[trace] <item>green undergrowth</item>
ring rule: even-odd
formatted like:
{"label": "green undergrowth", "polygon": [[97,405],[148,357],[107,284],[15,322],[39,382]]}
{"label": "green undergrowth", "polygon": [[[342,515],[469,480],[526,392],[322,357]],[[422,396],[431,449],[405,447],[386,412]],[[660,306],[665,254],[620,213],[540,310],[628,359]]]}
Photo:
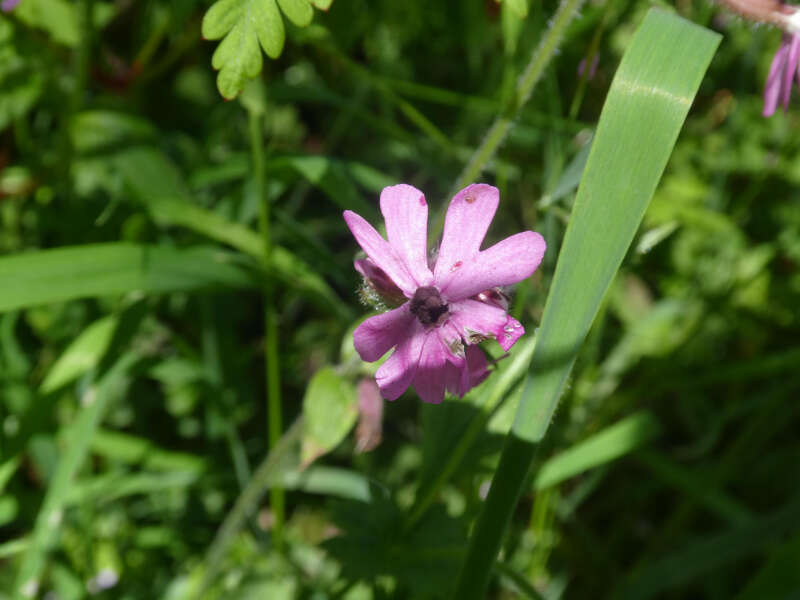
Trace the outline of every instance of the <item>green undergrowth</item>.
{"label": "green undergrowth", "polygon": [[[641,2],[442,2],[243,0],[114,3],[105,1],[23,0],[16,11],[0,13],[0,598],[234,598],[379,600],[451,598],[509,430],[541,441],[488,576],[487,598],[756,599],[794,597],[800,521],[800,349],[800,167],[800,102],[765,120],[760,93],[781,33],[748,26],[707,3],[664,5],[655,13],[723,36],[704,77],[679,68],[663,76],[674,84],[688,77],[677,141],[649,136],[646,117],[625,131],[625,106],[599,130],[610,87],[651,6]],[[412,390],[384,408],[380,433],[359,422],[357,389],[374,376],[376,365],[361,362],[352,346],[352,329],[372,310],[359,303],[355,244],[340,214],[348,208],[379,224],[377,197],[384,186],[405,181],[425,191],[434,224],[464,172],[500,188],[501,200],[487,244],[528,228],[543,234],[549,246],[540,270],[513,290],[510,310],[528,331],[506,357],[494,341],[483,344],[493,362],[492,375],[463,398],[423,406]],[[269,448],[264,298],[276,314],[283,435]],[[536,364],[562,341],[574,368],[558,373],[558,385],[536,387]],[[660,156],[661,181],[614,158],[638,139],[644,157]],[[612,197],[592,199],[605,220],[581,221],[592,178],[603,178]],[[603,272],[593,263],[602,241],[615,248],[616,262]],[[250,139],[255,121],[264,159],[255,163]],[[569,225],[572,253],[555,274]],[[277,488],[285,495],[285,520],[272,509]],[[674,56],[700,57],[700,48],[682,45]],[[596,72],[579,74],[579,62],[595,57]],[[248,93],[253,75],[263,83],[264,97]],[[259,218],[268,201],[269,245]],[[552,289],[564,300],[544,311]],[[534,407],[541,419],[514,422]],[[574,312],[591,295],[592,313]],[[637,217],[622,224],[621,205]],[[530,404],[535,394],[559,404]]]}

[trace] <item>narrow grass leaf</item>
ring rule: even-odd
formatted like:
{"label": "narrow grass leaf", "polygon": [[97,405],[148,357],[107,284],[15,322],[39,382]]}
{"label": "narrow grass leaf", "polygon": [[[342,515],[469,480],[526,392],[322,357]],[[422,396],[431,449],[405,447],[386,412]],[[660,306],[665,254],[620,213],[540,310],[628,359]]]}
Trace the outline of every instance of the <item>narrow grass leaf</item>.
{"label": "narrow grass leaf", "polygon": [[630,575],[612,596],[616,600],[643,600],[662,596],[665,591],[681,586],[720,567],[756,554],[789,532],[796,532],[800,524],[800,502],[796,499],[777,511],[752,521],[747,524],[716,535],[705,535],[700,539],[669,555],[645,564]]}
{"label": "narrow grass leaf", "polygon": [[146,495],[176,489],[185,488],[196,483],[200,476],[199,472],[183,471],[173,471],[166,473],[115,473],[79,480],[71,485],[64,500],[65,506],[85,506],[90,503],[94,507],[103,502],[109,502],[137,494]]}
{"label": "narrow grass leaf", "polygon": [[740,503],[711,483],[707,478],[669,460],[660,454],[652,451],[642,450],[637,453],[637,459],[645,465],[651,471],[653,475],[667,484],[676,488],[715,514],[735,525],[743,524],[752,520],[752,512]]}
{"label": "narrow grass leaf", "polygon": [[217,288],[238,288],[255,286],[256,280],[253,272],[238,255],[209,247],[176,248],[120,242],[77,246],[32,252],[0,258],[0,311],[4,311],[81,298],[115,295],[136,291],[148,293],[165,293]]}
{"label": "narrow grass leaf", "polygon": [[284,488],[302,491],[306,493],[313,493],[366,502],[371,498],[369,481],[360,473],[347,469],[314,465],[301,471],[293,469],[285,472],[280,476],[276,476],[276,481],[280,481]]}
{"label": "narrow grass leaf", "polygon": [[[233,222],[214,212],[192,202],[189,190],[177,169],[162,152],[156,149],[142,146],[131,148],[122,153],[116,163],[124,178],[129,191],[146,207],[152,218],[160,226],[181,226],[238,250],[262,261],[264,257],[264,248],[262,239],[256,232],[239,223]],[[288,286],[299,291],[322,306],[332,310],[347,320],[353,317],[352,311],[315,270],[296,255],[283,247],[274,246],[270,258],[269,272]]]}
{"label": "narrow grass leaf", "polygon": [[323,156],[281,156],[267,162],[268,170],[290,168],[309,182],[320,189],[336,204],[344,210],[352,210],[365,216],[376,215],[376,203],[371,204],[365,201],[353,182],[347,168],[342,163]]}
{"label": "narrow grass leaf", "polygon": [[651,413],[644,411],[629,416],[593,435],[546,461],[539,470],[534,481],[534,489],[540,490],[557,484],[571,477],[617,459],[655,438],[659,434],[660,427]]}
{"label": "narrow grass leaf", "polygon": [[13,456],[0,463],[0,493],[4,490],[6,485],[16,472],[20,462],[20,456]]}
{"label": "narrow grass leaf", "polygon": [[94,322],[85,329],[64,351],[49,370],[39,389],[41,393],[47,394],[76,379],[97,365],[106,351],[111,341],[118,322],[116,315],[109,315]]}
{"label": "narrow grass leaf", "polygon": [[800,550],[800,535],[797,535],[789,542],[774,551],[764,566],[750,581],[735,600],[761,600],[769,598],[784,600],[797,599],[800,595],[800,571],[797,567]]}
{"label": "narrow grass leaf", "polygon": [[101,429],[97,431],[91,442],[92,451],[105,459],[131,465],[136,465],[148,470],[163,471],[183,471],[197,473],[204,471],[207,466],[204,459],[193,454],[167,450],[144,438],[121,432]]}
{"label": "narrow grass leaf", "polygon": [[92,437],[103,417],[111,398],[118,390],[119,381],[141,357],[135,353],[129,353],[122,356],[106,374],[95,384],[88,387],[81,400],[82,408],[75,420],[66,432],[64,442],[64,450],[60,457],[54,474],[50,481],[42,504],[37,514],[30,544],[27,548],[17,575],[14,590],[14,597],[20,598],[34,595],[27,592],[37,589],[46,564],[47,554],[57,535],[62,518],[66,500],[76,474],[82,465],[88,453]]}

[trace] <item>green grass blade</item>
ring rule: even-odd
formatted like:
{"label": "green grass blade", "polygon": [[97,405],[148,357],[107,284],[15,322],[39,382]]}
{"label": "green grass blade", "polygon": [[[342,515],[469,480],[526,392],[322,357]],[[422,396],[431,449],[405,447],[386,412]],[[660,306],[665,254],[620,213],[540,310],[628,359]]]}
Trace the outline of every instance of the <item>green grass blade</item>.
{"label": "green grass blade", "polygon": [[236,254],[208,247],[194,247],[182,249],[119,242],[68,247],[27,253],[0,258],[0,312],[72,299],[120,294],[136,291],[151,293],[164,293],[223,287],[249,287],[255,284],[254,274]]}
{"label": "green grass blade", "polygon": [[129,353],[122,356],[106,374],[95,384],[89,387],[81,399],[82,409],[66,433],[64,449],[37,515],[31,538],[16,578],[14,596],[19,598],[35,596],[46,561],[47,554],[57,535],[67,497],[74,478],[88,453],[92,437],[102,419],[111,398],[118,390],[119,379],[140,359],[140,354]]}
{"label": "green grass blade", "polygon": [[764,566],[750,581],[742,592],[737,596],[735,600],[759,600],[767,598],[779,598],[785,600],[800,597],[800,572],[797,568],[797,558],[800,554],[800,535],[796,535],[792,540],[774,551]]}
{"label": "green grass blade", "polygon": [[275,478],[287,489],[297,490],[307,493],[317,494],[355,500],[368,503],[371,497],[369,480],[359,472],[341,468],[315,465],[303,470],[290,470]]}
{"label": "green grass blade", "polygon": [[[706,535],[672,554],[643,565],[628,577],[612,596],[615,600],[645,600],[649,598],[662,597],[662,592],[681,586],[722,566],[759,553],[789,532],[797,531],[800,524],[800,502],[796,499],[777,511],[720,534],[712,536]],[[776,596],[761,596],[765,598]]]}
{"label": "green grass blade", "polygon": [[456,598],[482,598],[489,579],[490,569],[524,484],[539,441],[544,436],[573,363],[610,284],[623,259],[662,174],[702,78],[718,44],[720,36],[673,15],[652,9],[635,35],[620,64],[604,106],[564,240],[545,309],[523,395],[487,499],[472,536],[470,546],[457,586]]}
{"label": "green grass blade", "polygon": [[733,525],[739,525],[749,522],[752,518],[752,513],[743,505],[726,493],[715,486],[705,477],[669,460],[660,454],[649,450],[644,449],[637,453],[637,459],[644,465],[651,470],[653,476],[676,488],[723,519],[727,520]]}
{"label": "green grass blade", "polygon": [[[160,225],[173,225],[182,226],[215,240],[229,245],[259,260],[263,259],[263,244],[259,235],[243,225],[231,222],[211,211],[186,201],[175,198],[142,198],[154,220]],[[322,277],[318,275],[310,265],[288,250],[279,246],[274,246],[271,253],[269,273],[286,285],[299,291],[322,306],[335,312],[344,319],[351,320],[354,316],[352,310],[341,299]]]}
{"label": "green grass blade", "polygon": [[[230,221],[217,213],[194,203],[188,188],[179,171],[161,151],[148,147],[132,147],[120,154],[115,163],[123,175],[128,189],[147,209],[155,223],[161,226],[180,226],[236,249],[259,260],[264,261],[264,245],[260,235],[243,224]],[[350,321],[354,316],[352,311],[338,296],[323,278],[305,262],[284,247],[274,246],[270,254],[269,273],[291,288],[299,290],[320,305],[333,310],[344,319]],[[329,188],[336,190],[344,189],[341,178],[345,178],[350,186],[346,189],[363,203],[350,181],[333,168],[329,169],[327,159],[322,159],[322,164],[309,169],[322,180],[330,183]],[[339,179],[326,174],[330,170],[339,174]]]}
{"label": "green grass blade", "polygon": [[154,196],[142,196],[142,200],[154,221],[160,226],[183,226],[216,241],[221,242],[256,258],[263,259],[263,245],[258,234],[247,227],[243,225],[229,221],[220,215],[190,202],[176,197]]}
{"label": "green grass blade", "polygon": [[662,174],[697,90],[720,39],[716,34],[659,10],[651,10],[622,60],[603,110],[563,244],[545,309],[530,372],[513,430],[517,436],[532,442],[542,440],[577,353],[590,327],[605,294],[634,236]]}
{"label": "green grass blade", "polygon": [[550,487],[578,474],[621,457],[654,438],[659,433],[659,426],[654,417],[648,412],[644,411],[627,417],[595,434],[546,461],[539,470],[534,482],[534,488],[538,490]]}
{"label": "green grass blade", "polygon": [[39,389],[40,393],[47,394],[76,379],[97,365],[108,348],[118,322],[117,316],[112,314],[97,320],[87,327],[63,352],[49,370]]}

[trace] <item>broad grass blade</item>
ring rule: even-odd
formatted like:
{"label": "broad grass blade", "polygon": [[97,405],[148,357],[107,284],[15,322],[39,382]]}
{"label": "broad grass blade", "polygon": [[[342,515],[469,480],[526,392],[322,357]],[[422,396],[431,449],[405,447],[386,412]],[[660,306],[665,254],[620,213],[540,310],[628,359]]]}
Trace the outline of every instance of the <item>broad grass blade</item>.
{"label": "broad grass blade", "polygon": [[491,568],[515,505],[523,489],[538,443],[545,433],[578,352],[639,225],[662,174],[702,78],[720,40],[721,36],[661,10],[650,10],[624,56],[606,99],[559,257],[520,404],[486,503],[474,530],[455,596],[460,599],[484,597]]}
{"label": "broad grass blade", "polygon": [[662,174],[703,76],[719,42],[718,35],[671,14],[652,8],[636,34],[620,65],[603,109],[562,247],[546,305],[531,366],[513,428],[514,435],[530,442],[538,442],[545,433],[578,351],[597,313],[604,296],[631,243]]}

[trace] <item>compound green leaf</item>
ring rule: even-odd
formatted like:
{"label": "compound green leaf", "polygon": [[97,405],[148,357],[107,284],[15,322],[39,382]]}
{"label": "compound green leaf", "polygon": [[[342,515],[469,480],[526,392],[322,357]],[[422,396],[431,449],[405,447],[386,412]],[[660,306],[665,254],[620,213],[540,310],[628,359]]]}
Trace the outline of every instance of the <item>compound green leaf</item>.
{"label": "compound green leaf", "polygon": [[279,6],[288,19],[297,26],[302,27],[309,25],[313,17],[313,9],[308,0],[278,0]]}
{"label": "compound green leaf", "polygon": [[219,71],[217,83],[220,92],[227,100],[236,97],[243,89],[247,79],[253,78],[261,71],[262,65],[261,47],[271,59],[279,56],[283,48],[285,32],[281,17],[274,0],[220,0],[211,7],[204,17],[202,25],[202,35],[209,40],[222,39],[212,58],[212,66]]}
{"label": "compound green leaf", "polygon": [[[226,99],[233,99],[243,90],[248,79],[256,77],[262,69],[261,49],[271,58],[276,58],[281,54],[285,39],[285,31],[278,5],[292,23],[301,27],[309,25],[313,17],[313,9],[309,0],[246,0],[245,0],[218,0],[205,14],[202,25],[202,37],[211,40],[222,40],[212,58],[212,67],[218,70],[217,85],[220,92]],[[320,9],[327,10],[330,2],[314,2]]]}

